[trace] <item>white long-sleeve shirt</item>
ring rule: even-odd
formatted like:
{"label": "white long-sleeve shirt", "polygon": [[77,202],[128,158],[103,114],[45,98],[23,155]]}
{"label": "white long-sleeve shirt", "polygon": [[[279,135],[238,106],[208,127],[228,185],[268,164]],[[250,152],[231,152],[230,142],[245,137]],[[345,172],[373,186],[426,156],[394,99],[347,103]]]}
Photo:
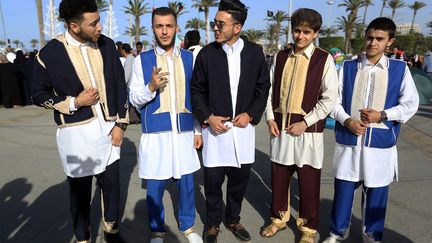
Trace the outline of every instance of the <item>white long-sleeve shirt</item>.
{"label": "white long-sleeve shirt", "polygon": [[[70,177],[82,177],[99,174],[105,171],[106,167],[120,158],[120,147],[116,147],[112,145],[110,132],[114,126],[115,122],[105,121],[99,102],[92,106],[96,109],[97,118],[90,122],[85,124],[57,129],[56,137],[59,153],[66,175]],[[89,46],[95,43],[87,43],[83,44],[76,40],[66,30],[65,37],[69,45],[79,46],[91,80],[93,88],[96,84],[87,53],[87,48],[92,48]],[[75,111],[74,100],[72,97],[70,104],[70,110]]]}
{"label": "white long-sleeve shirt", "polygon": [[[160,180],[172,178],[179,179],[182,175],[189,174],[196,171],[200,168],[200,164],[198,156],[194,146],[194,131],[182,132],[178,132],[176,122],[176,108],[175,101],[176,93],[174,75],[174,65],[173,60],[170,56],[166,56],[169,74],[168,79],[168,85],[170,85],[170,112],[171,126],[174,130],[154,133],[143,133],[140,140],[139,157],[139,177],[146,179],[156,179]],[[132,105],[139,109],[155,98],[156,92],[151,92],[146,84],[145,86],[140,55],[134,61],[134,66],[130,86],[129,98]],[[158,55],[163,55],[166,51],[158,46],[154,49]],[[180,56],[180,49],[175,47],[172,55]]]}
{"label": "white long-sleeve shirt", "polygon": [[[395,176],[397,180],[398,165],[397,150],[396,145],[390,148],[375,148],[364,146],[364,142],[365,136],[362,135],[357,137],[357,146],[347,146],[336,143],[333,161],[333,173],[336,178],[349,181],[364,181],[365,186],[370,187],[381,187],[389,185],[393,180]],[[405,123],[414,115],[418,108],[419,98],[415,84],[408,67],[406,67],[404,77],[401,85],[398,105],[385,110],[389,121],[397,121],[401,123]],[[373,73],[380,69],[387,70],[389,60],[384,54],[376,65],[370,64],[366,58],[362,58],[360,68],[368,71],[367,86],[363,104],[366,109],[368,107],[371,82],[374,77]],[[343,78],[343,67],[339,76],[339,90],[338,103],[330,115],[342,124],[350,115],[347,114],[342,105]]]}
{"label": "white long-sleeve shirt", "polygon": [[[240,168],[242,164],[249,164],[254,162],[255,158],[255,128],[250,123],[244,128],[234,127],[231,122],[227,122],[224,124],[232,128],[221,134],[214,134],[211,127],[204,128],[202,131],[204,145],[203,148],[203,163],[205,167],[236,167]],[[240,38],[231,46],[225,43],[222,47],[227,54],[232,107],[233,112],[234,114],[237,100],[238,87],[241,71],[241,51],[243,50],[244,44],[243,40]]]}
{"label": "white long-sleeve shirt", "polygon": [[[300,167],[307,165],[317,169],[321,169],[323,164],[324,147],[323,142],[323,133],[304,133],[300,136],[296,137],[286,133],[286,131],[280,131],[280,135],[276,137],[271,136],[270,143],[270,160],[277,163],[285,165],[296,165]],[[305,115],[304,119],[309,126],[327,117],[335,105],[337,97],[337,73],[333,58],[328,54],[321,80],[321,91],[320,96],[322,97],[317,103],[315,107],[309,113]],[[272,104],[272,88],[270,88],[270,92],[266,108],[266,120],[274,120],[274,116]],[[301,55],[307,59],[311,59],[315,46],[311,44],[301,53],[290,55]],[[273,86],[275,67],[277,57],[276,57],[270,73],[270,80]],[[301,67],[293,66],[294,74]]]}

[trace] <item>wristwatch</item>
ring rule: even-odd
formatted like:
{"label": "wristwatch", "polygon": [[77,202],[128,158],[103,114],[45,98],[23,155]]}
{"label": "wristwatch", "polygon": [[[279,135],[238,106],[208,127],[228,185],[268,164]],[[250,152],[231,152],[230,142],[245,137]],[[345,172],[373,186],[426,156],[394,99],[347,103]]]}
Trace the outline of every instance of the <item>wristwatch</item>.
{"label": "wristwatch", "polygon": [[387,113],[385,111],[381,111],[381,117],[379,121],[379,123],[384,122],[386,122],[388,120]]}
{"label": "wristwatch", "polygon": [[123,130],[124,131],[126,131],[127,125],[127,123],[120,123],[116,122],[115,125],[116,126]]}

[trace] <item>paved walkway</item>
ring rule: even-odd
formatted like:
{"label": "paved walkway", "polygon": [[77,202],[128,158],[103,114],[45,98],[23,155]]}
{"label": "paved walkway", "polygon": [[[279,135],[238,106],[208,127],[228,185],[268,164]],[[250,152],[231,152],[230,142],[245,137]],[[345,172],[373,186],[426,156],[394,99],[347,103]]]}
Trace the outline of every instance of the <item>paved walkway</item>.
{"label": "paved walkway", "polygon": [[[72,229],[68,203],[68,188],[58,155],[55,140],[55,128],[51,111],[33,106],[15,109],[0,108],[0,243],[46,243],[66,243],[73,242]],[[432,129],[431,124],[432,106],[422,106],[417,115],[404,126],[398,143],[399,155],[399,182],[391,185],[384,242],[399,243],[409,242],[422,243],[429,243],[432,235],[430,224],[432,220],[432,199],[430,192],[432,181]],[[299,237],[292,217],[289,228],[271,239],[264,239],[259,236],[259,229],[268,221],[270,198],[270,169],[268,157],[268,136],[265,124],[261,123],[257,128],[256,158],[241,214],[243,223],[251,233],[253,242],[295,242]],[[130,243],[145,243],[149,240],[145,195],[145,184],[138,178],[136,164],[140,133],[140,126],[134,125],[128,128],[122,149],[121,170],[121,201],[124,215],[120,229]],[[333,193],[333,179],[330,173],[334,142],[332,131],[325,130],[325,164],[322,172],[321,215],[321,225],[319,233],[325,237],[328,233],[328,221]],[[187,242],[178,230],[175,218],[177,194],[172,182],[164,197],[166,209],[167,243]],[[196,203],[197,209],[196,230],[201,233],[205,216],[205,202],[203,194],[203,174],[200,170],[196,175]],[[347,242],[361,242],[360,196],[356,195],[351,235]],[[100,212],[93,210],[93,242],[102,242],[98,219]],[[294,178],[292,193],[292,215],[296,217],[298,204],[297,182]],[[238,242],[231,233],[223,227],[218,241],[224,243]],[[92,202],[96,206],[100,204],[99,196],[97,194]]]}

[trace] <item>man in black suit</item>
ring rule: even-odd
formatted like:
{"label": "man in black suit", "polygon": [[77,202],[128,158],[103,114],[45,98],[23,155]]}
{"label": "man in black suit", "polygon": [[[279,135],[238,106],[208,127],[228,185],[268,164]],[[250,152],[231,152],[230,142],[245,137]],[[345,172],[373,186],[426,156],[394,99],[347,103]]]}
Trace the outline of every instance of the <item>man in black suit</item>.
{"label": "man in black suit", "polygon": [[221,187],[226,174],[227,178],[226,220],[228,227],[240,241],[250,241],[250,235],[240,223],[241,204],[248,184],[251,166],[255,159],[255,130],[254,125],[258,124],[265,108],[270,86],[268,69],[263,51],[260,46],[240,38],[240,33],[247,16],[247,7],[238,0],[222,0],[214,20],[211,24],[216,41],[203,48],[197,56],[191,86],[193,113],[204,128],[202,132],[204,143],[203,153],[204,179],[207,212],[206,217],[207,228],[205,238],[207,242],[216,242],[220,224],[222,220],[222,208],[223,204]]}

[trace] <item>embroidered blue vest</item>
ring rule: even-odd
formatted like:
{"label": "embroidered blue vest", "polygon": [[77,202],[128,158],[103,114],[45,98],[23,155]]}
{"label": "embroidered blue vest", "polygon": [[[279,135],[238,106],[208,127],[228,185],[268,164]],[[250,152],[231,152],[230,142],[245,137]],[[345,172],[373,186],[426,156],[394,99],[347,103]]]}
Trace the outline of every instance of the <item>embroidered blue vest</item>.
{"label": "embroidered blue vest", "polygon": [[[400,123],[396,121],[388,121],[383,123],[390,129],[368,128],[365,134],[365,146],[377,148],[389,148],[395,145],[400,132]],[[388,109],[397,105],[400,94],[400,90],[403,78],[405,73],[406,63],[401,61],[389,59],[388,76],[389,80],[388,84],[386,101],[385,102],[384,109]],[[344,62],[342,105],[346,113],[350,115],[355,78],[358,70],[359,60],[353,60]],[[336,142],[340,144],[351,146],[357,146],[357,136],[350,131],[349,129],[338,122],[336,122],[335,132]]]}
{"label": "embroidered blue vest", "polygon": [[[154,99],[141,108],[141,115],[142,133],[151,133],[174,130],[171,125],[170,112],[166,112],[154,114],[156,110],[160,107],[160,98],[159,91],[156,91],[157,93]],[[184,68],[185,76],[186,80],[185,81],[186,88],[185,89],[185,107],[190,111],[192,111],[190,92],[190,81],[192,76],[193,64],[193,53],[181,49],[181,56]],[[152,71],[153,67],[157,67],[155,49],[150,50],[140,54],[145,86],[152,80]],[[192,113],[178,113],[176,116],[177,131],[181,132],[186,131],[194,131],[194,118]]]}

